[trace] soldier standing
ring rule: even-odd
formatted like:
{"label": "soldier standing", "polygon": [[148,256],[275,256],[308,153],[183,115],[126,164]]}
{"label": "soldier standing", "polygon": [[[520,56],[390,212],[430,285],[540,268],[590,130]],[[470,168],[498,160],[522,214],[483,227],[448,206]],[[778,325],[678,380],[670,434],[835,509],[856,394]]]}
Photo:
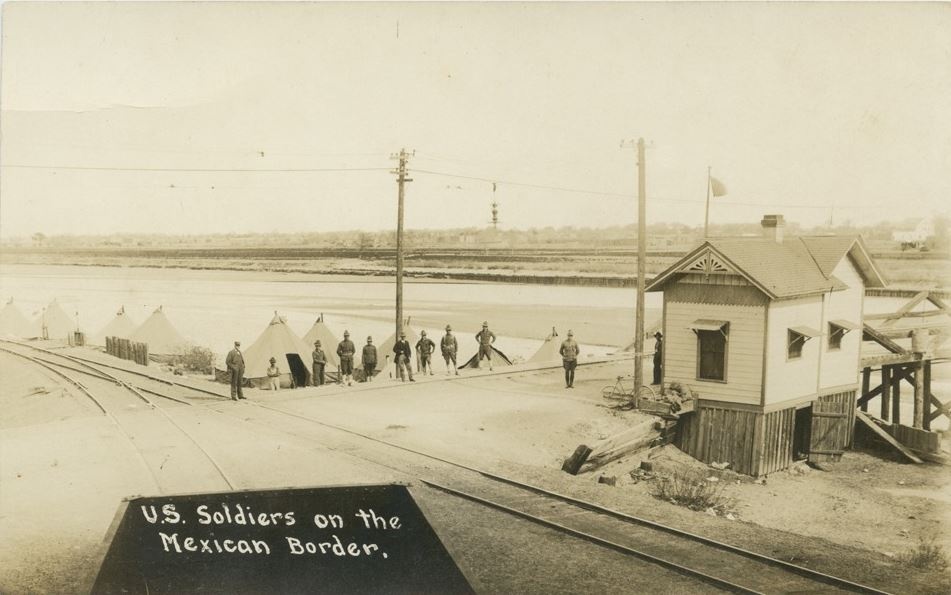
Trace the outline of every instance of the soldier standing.
{"label": "soldier standing", "polygon": [[475,335],[476,339],[479,343],[479,348],[478,357],[479,367],[481,367],[481,362],[484,357],[489,360],[489,368],[492,372],[492,345],[497,337],[489,330],[487,321],[482,324],[482,330]]}
{"label": "soldier standing", "polygon": [[243,356],[240,350],[241,341],[235,341],[233,350],[229,352],[226,358],[226,365],[230,375],[231,396],[232,400],[245,399],[242,389],[245,366]]}
{"label": "soldier standing", "polygon": [[567,334],[567,338],[562,343],[559,350],[563,360],[563,365],[565,372],[565,376],[566,388],[573,388],[574,375],[577,364],[577,358],[580,352],[579,346],[573,338],[573,333],[570,329]]}
{"label": "soldier standing", "polygon": [[372,336],[367,336],[367,344],[363,347],[362,354],[362,364],[364,369],[365,379],[366,382],[370,382],[372,379],[375,372],[378,359],[377,349],[372,342]]}
{"label": "soldier standing", "polygon": [[452,365],[452,371],[458,376],[458,371],[456,367],[456,356],[458,348],[458,344],[456,339],[451,332],[452,330],[450,325],[446,325],[446,334],[442,337],[440,346],[442,354],[445,360],[447,375],[450,375],[450,361]]}
{"label": "soldier standing", "polygon": [[395,342],[393,349],[395,356],[395,361],[400,380],[404,382],[407,374],[411,383],[415,381],[412,374],[411,357],[412,348],[405,337],[405,332],[401,331],[399,340]]}
{"label": "soldier standing", "polygon": [[432,354],[435,349],[435,343],[428,338],[425,331],[421,331],[421,337],[416,345],[416,349],[419,355],[421,373],[425,374],[428,367],[429,375],[433,375],[431,360]]}
{"label": "soldier standing", "polygon": [[324,384],[324,373],[327,360],[325,352],[322,348],[321,341],[317,340],[314,344],[315,349],[312,354],[313,362],[313,386],[320,386]]}
{"label": "soldier standing", "polygon": [[280,370],[276,363],[276,358],[271,357],[269,361],[270,364],[266,371],[269,381],[270,390],[276,391],[279,390],[279,384]]}
{"label": "soldier standing", "polygon": [[345,331],[343,340],[338,345],[336,352],[340,360],[340,383],[342,384],[345,378],[348,386],[352,385],[353,363],[353,359],[355,352],[355,346],[349,338],[349,331]]}
{"label": "soldier standing", "polygon": [[663,336],[662,332],[658,331],[654,334],[655,340],[655,351],[653,357],[653,385],[660,385],[662,381],[663,353]]}

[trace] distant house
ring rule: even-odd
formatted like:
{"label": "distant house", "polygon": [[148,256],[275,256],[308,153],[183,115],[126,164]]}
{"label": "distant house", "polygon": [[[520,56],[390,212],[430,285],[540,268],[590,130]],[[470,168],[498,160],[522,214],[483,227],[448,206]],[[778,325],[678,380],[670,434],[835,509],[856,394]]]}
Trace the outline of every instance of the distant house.
{"label": "distant house", "polygon": [[800,454],[816,458],[839,454],[850,442],[858,382],[864,289],[885,285],[861,237],[783,237],[784,223],[782,215],[768,215],[761,221],[763,236],[708,239],[655,278],[646,290],[663,292],[664,383],[681,383],[699,395],[695,411],[681,417],[680,448],[703,462],[728,462],[738,471],[756,476],[786,467]]}
{"label": "distant house", "polygon": [[899,242],[903,250],[908,248],[917,249],[925,248],[927,242],[935,236],[935,226],[933,217],[926,217],[919,222],[913,230],[908,230],[894,231],[892,235],[893,241]]}

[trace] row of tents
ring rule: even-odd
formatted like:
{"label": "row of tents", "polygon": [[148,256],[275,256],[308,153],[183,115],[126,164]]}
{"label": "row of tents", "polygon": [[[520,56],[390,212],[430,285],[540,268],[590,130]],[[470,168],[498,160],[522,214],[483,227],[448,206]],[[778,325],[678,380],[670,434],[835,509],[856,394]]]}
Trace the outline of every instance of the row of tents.
{"label": "row of tents", "polygon": [[[116,337],[149,344],[150,353],[162,355],[172,355],[188,343],[187,339],[177,331],[165,315],[160,305],[141,325],[134,322],[122,307],[108,324],[97,333],[88,338],[88,342],[97,345],[104,345],[106,336]],[[10,299],[0,312],[0,336],[11,336],[21,338],[39,338],[68,341],[72,343],[75,333],[81,331],[75,318],[69,315],[55,299],[31,322]]]}
{"label": "row of tents", "polygon": [[[268,384],[266,372],[271,356],[277,360],[282,371],[281,384],[285,386],[306,386],[312,384],[311,373],[312,352],[315,341],[321,342],[328,361],[325,372],[331,380],[338,378],[339,362],[336,350],[340,340],[323,321],[323,315],[319,316],[308,331],[301,338],[288,326],[286,319],[276,313],[255,341],[243,351],[246,364],[245,377],[254,387]],[[190,342],[171,324],[160,305],[144,323],[138,325],[121,307],[113,319],[100,331],[89,338],[88,342],[95,345],[104,345],[106,336],[116,337],[149,344],[149,354],[162,356],[176,353]],[[11,299],[0,312],[0,335],[28,338],[37,337],[66,340],[78,329],[78,323],[54,300],[32,323],[23,315]],[[375,373],[384,377],[397,377],[392,351],[397,338],[395,332],[381,343],[376,343],[379,357]],[[560,360],[558,334],[553,328],[551,333],[540,348],[528,361],[532,364]],[[356,348],[355,364],[358,378],[363,375],[362,349],[364,342],[355,340]],[[512,362],[504,353],[493,347],[493,366],[511,366]],[[403,329],[410,344],[415,346],[420,337],[407,319]],[[463,368],[478,368],[477,352],[458,367]],[[227,371],[216,369],[216,378],[227,381]],[[436,364],[440,363],[439,336],[431,338],[437,343]]]}
{"label": "row of tents", "polygon": [[[269,324],[255,341],[243,351],[245,366],[245,377],[250,386],[261,387],[268,384],[266,372],[271,357],[275,357],[282,372],[280,381],[282,386],[307,386],[312,384],[311,372],[312,354],[315,342],[319,340],[328,360],[325,370],[327,377],[332,380],[339,379],[339,359],[336,352],[340,339],[329,329],[320,315],[301,339],[287,325],[286,319],[275,312]],[[394,333],[381,343],[376,343],[378,355],[375,375],[392,378],[397,376],[393,350],[397,337]],[[560,360],[558,336],[554,329],[541,347],[528,361],[533,362],[546,362]],[[362,342],[357,339],[354,366],[357,379],[363,379]],[[510,366],[514,363],[501,351],[493,347],[493,366]],[[402,329],[408,342],[414,347],[419,340],[419,335],[407,320]],[[463,368],[478,368],[478,353],[458,367]],[[438,352],[434,355],[434,363],[438,366],[441,360],[438,347],[440,337],[433,337]],[[228,373],[224,370],[216,370],[216,377],[223,382],[228,381]]]}

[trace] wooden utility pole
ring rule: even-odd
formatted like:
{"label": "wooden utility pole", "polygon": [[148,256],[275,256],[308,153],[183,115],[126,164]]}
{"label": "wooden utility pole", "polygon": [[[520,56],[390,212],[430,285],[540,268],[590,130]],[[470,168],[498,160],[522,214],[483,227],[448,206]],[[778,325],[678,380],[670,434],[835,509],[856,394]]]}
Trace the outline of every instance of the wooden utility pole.
{"label": "wooden utility pole", "polygon": [[409,155],[403,147],[398,154],[391,155],[391,159],[399,159],[398,168],[390,172],[397,175],[398,191],[398,210],[396,260],[396,314],[395,331],[397,340],[402,330],[403,320],[403,239],[404,211],[404,198],[405,194],[404,183],[414,181],[406,176],[406,166]]}
{"label": "wooden utility pole", "polygon": [[712,166],[708,166],[708,172],[706,200],[705,214],[704,233],[704,239],[708,238],[709,216],[709,210],[711,187],[711,174]]}
{"label": "wooden utility pole", "polygon": [[645,167],[645,144],[643,138],[639,138],[637,142],[638,186],[638,246],[637,269],[637,293],[635,335],[635,355],[634,394],[635,398],[639,395],[640,389],[643,384],[644,327],[645,308],[644,304],[645,294],[646,238],[646,190]]}

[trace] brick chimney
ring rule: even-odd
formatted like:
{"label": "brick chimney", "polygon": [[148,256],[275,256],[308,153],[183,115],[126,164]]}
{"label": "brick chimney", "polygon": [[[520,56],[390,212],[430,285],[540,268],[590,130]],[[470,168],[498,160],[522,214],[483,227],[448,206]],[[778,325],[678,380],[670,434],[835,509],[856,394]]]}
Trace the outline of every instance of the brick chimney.
{"label": "brick chimney", "polygon": [[783,215],[779,214],[769,214],[763,216],[761,222],[763,238],[771,239],[778,243],[782,243],[783,239],[785,223]]}

